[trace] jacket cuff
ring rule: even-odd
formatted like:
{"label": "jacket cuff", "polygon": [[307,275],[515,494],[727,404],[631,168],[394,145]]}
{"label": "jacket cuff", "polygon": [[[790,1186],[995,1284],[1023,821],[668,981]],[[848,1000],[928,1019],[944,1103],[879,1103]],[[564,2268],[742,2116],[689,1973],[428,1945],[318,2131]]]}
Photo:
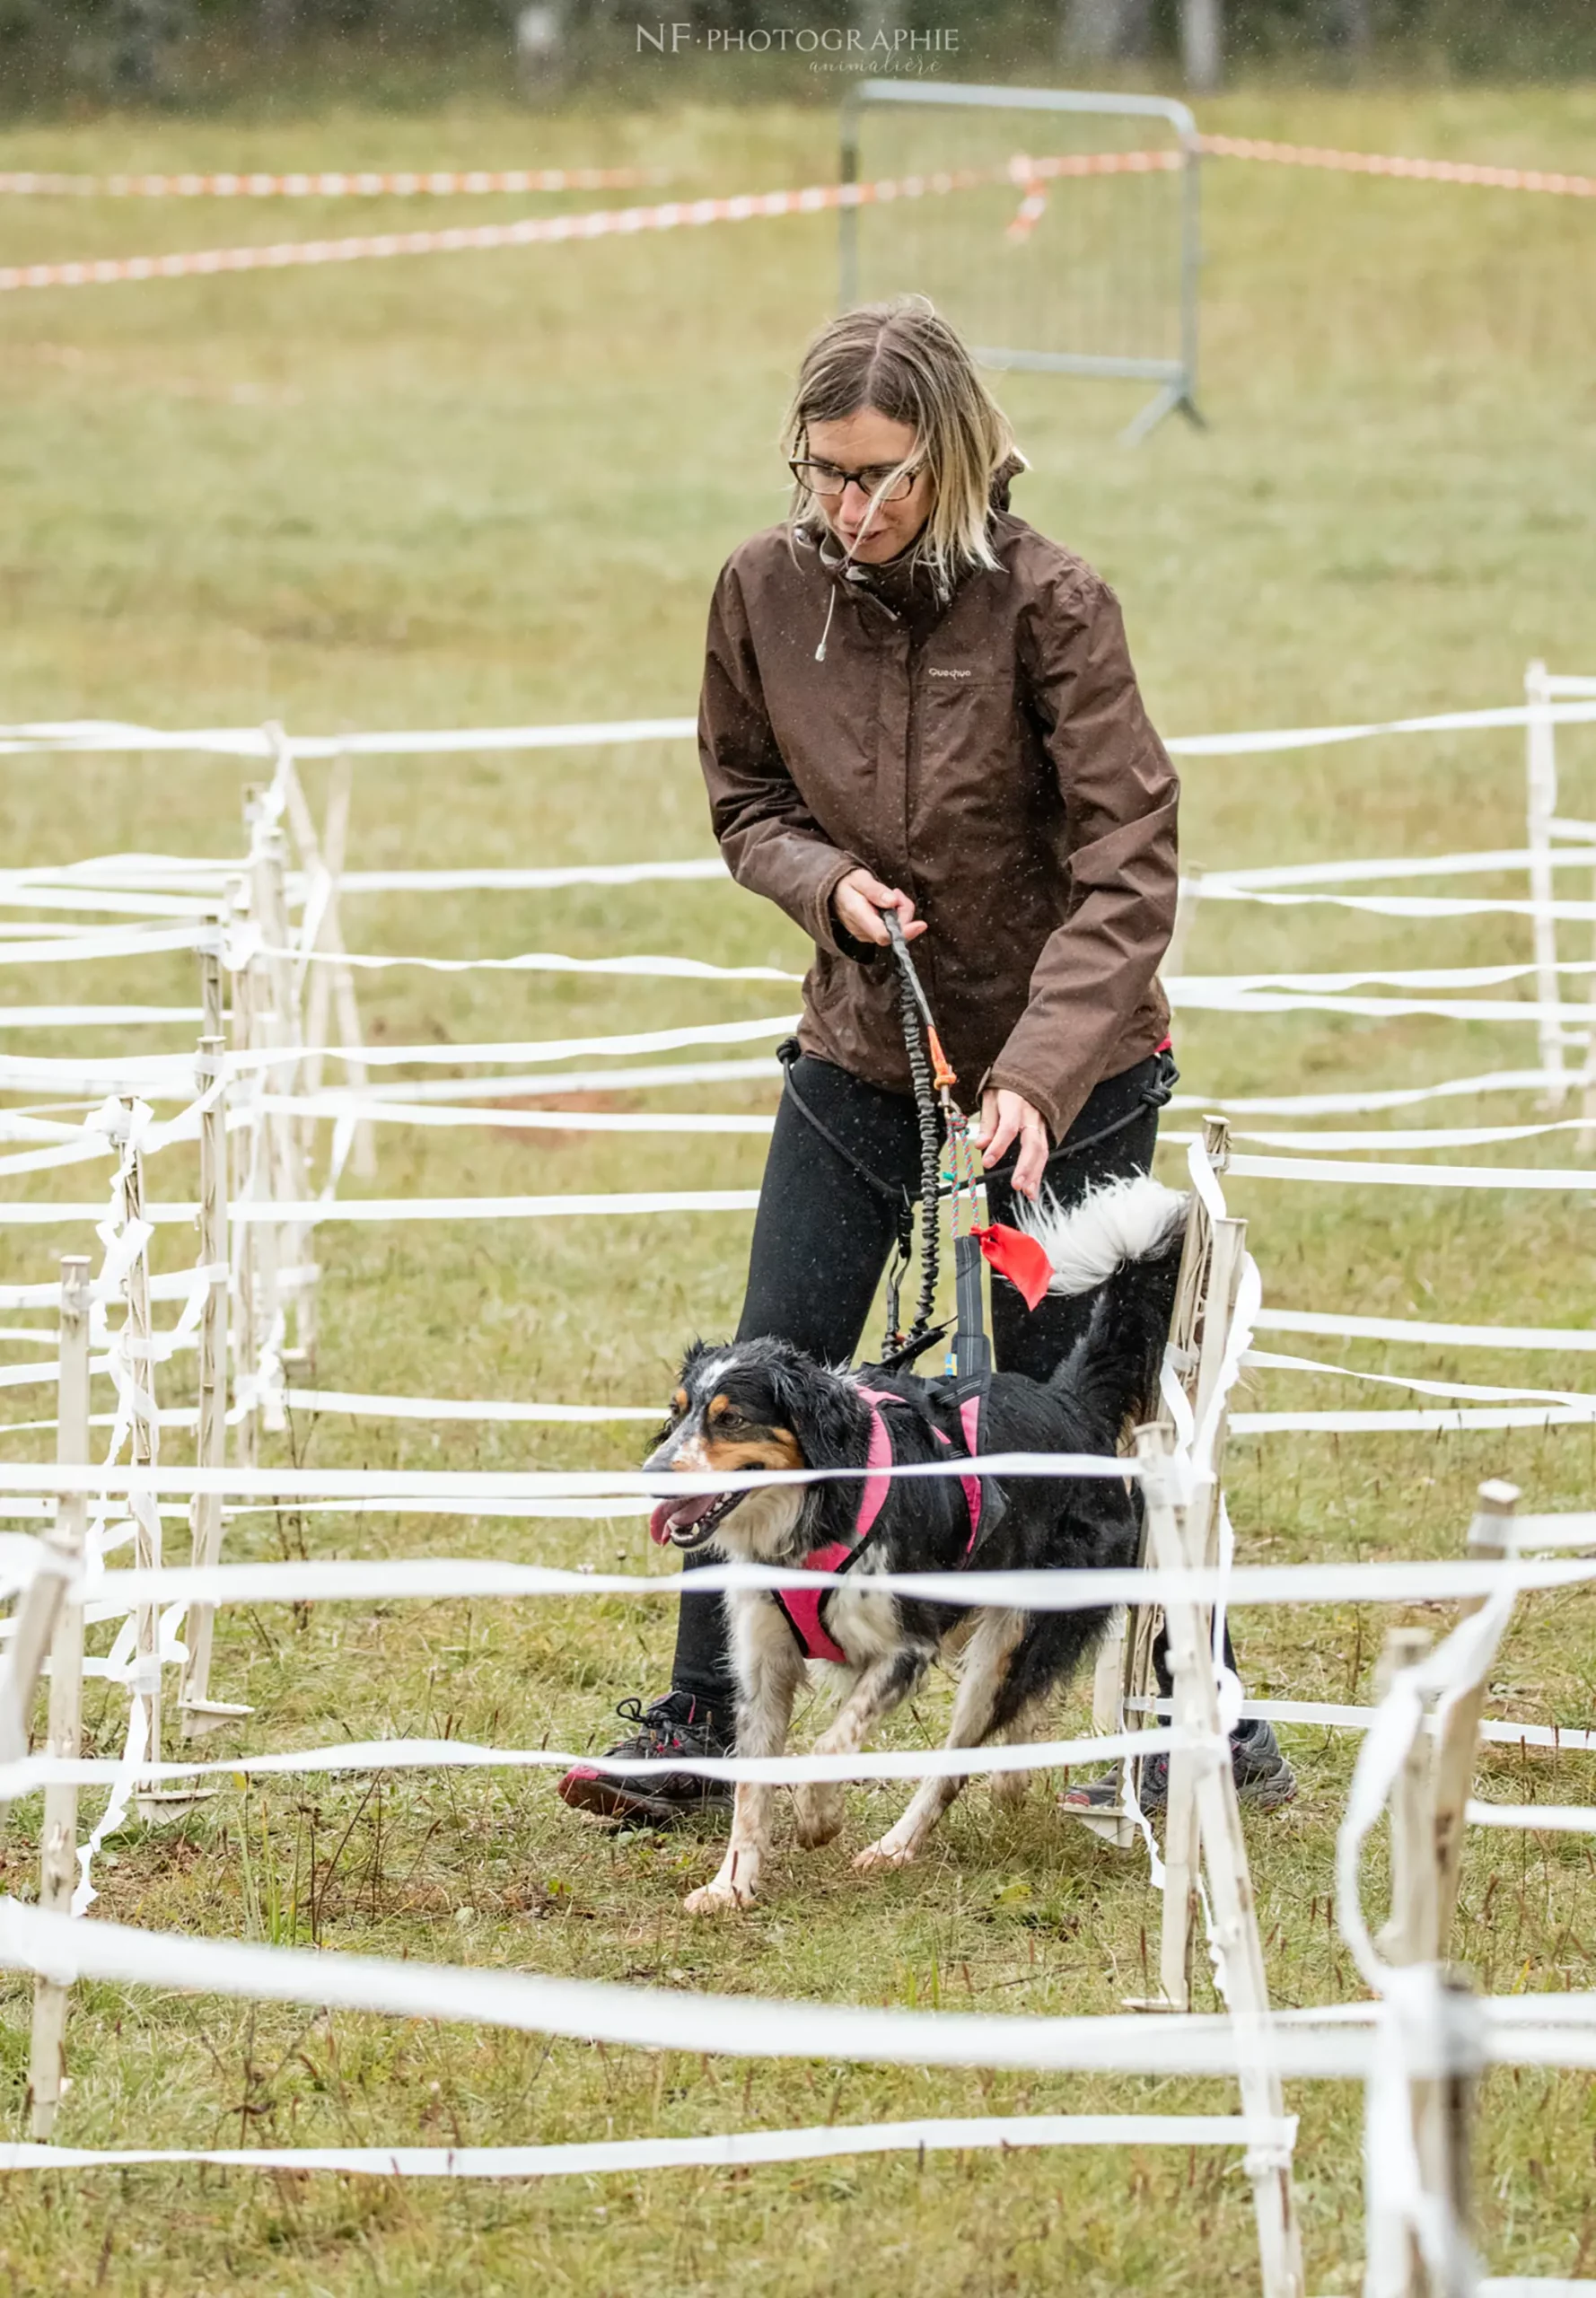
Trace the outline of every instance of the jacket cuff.
{"label": "jacket cuff", "polygon": [[834,852],[831,865],[820,881],[811,905],[808,924],[811,935],[820,950],[862,963],[872,963],[879,954],[876,946],[861,941],[842,925],[832,905],[837,885],[852,872],[864,866],[856,857],[844,852]]}
{"label": "jacket cuff", "polygon": [[1087,1095],[1084,1091],[1077,1095],[1055,1092],[1000,1059],[982,1080],[978,1092],[1004,1090],[1019,1094],[1039,1112],[1048,1129],[1050,1150],[1058,1147]]}

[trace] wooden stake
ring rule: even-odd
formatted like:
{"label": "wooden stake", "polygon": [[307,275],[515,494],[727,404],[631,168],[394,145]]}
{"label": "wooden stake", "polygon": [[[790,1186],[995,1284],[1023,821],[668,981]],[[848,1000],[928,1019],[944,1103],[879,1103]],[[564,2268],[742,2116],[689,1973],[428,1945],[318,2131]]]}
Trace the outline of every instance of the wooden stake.
{"label": "wooden stake", "polygon": [[[1488,1673],[1482,1673],[1478,1680],[1450,1704],[1434,1758],[1434,1818],[1436,1903],[1435,1955],[1445,1958],[1456,1908],[1464,1833],[1464,1816],[1477,1758],[1479,1720],[1488,1695]],[[1520,1495],[1516,1486],[1493,1479],[1478,1487],[1476,1513],[1468,1534],[1469,1557],[1484,1561],[1504,1560],[1513,1553],[1514,1513]],[[1464,1604],[1460,1616],[1466,1618],[1482,1608],[1484,1598]]]}
{"label": "wooden stake", "polygon": [[[1094,1681],[1094,1724],[1104,1731],[1144,1726],[1159,1720],[1144,1703],[1159,1696],[1154,1657],[1162,1620],[1158,1606],[1134,1606],[1110,1633],[1109,1645],[1100,1657]],[[1170,1361],[1189,1402],[1195,1399],[1199,1366],[1199,1347],[1209,1287],[1214,1244],[1213,1227],[1206,1206],[1194,1194],[1183,1243],[1170,1333]],[[1121,1809],[1099,1814],[1070,1813],[1098,1837],[1124,1850],[1141,1839],[1134,1820],[1127,1815],[1122,1785]],[[1213,1170],[1223,1172],[1230,1158],[1228,1124],[1222,1117],[1211,1116],[1205,1119],[1204,1148]],[[1141,1765],[1134,1759],[1120,1761],[1121,1784],[1127,1776],[1139,1795]],[[1109,1672],[1117,1653],[1121,1671],[1117,1694],[1113,1693]],[[1157,1417],[1173,1429],[1168,1406],[1161,1399]],[[1148,1550],[1144,1524],[1138,1560],[1144,1563]],[[1180,1808],[1189,1811],[1189,1796]]]}
{"label": "wooden stake", "polygon": [[[1451,1908],[1443,1903],[1449,1855],[1455,1895],[1455,1861],[1489,1663],[1486,1654],[1478,1680],[1453,1704],[1440,1746],[1426,1727],[1416,1732],[1391,1792],[1390,1914],[1375,1943],[1387,1960],[1399,1967],[1430,1966],[1438,1983],[1436,2071],[1409,2081],[1409,2104],[1420,2181],[1425,2191],[1445,2203],[1458,2233],[1443,2271],[1433,2272],[1410,2236],[1404,2262],[1407,2298],[1463,2298],[1477,2286],[1467,2234],[1470,2219],[1469,2136],[1479,2053],[1476,2023],[1469,2018],[1471,1983],[1465,1970],[1443,1965],[1443,1952]],[[1382,1696],[1399,1670],[1417,1664],[1431,1648],[1428,1632],[1407,1627],[1389,1631],[1377,1684]],[[1487,1487],[1486,1549],[1499,1543],[1517,1495],[1511,1487]],[[1455,1802],[1443,1823],[1441,1805],[1443,1765],[1452,1776]]]}
{"label": "wooden stake", "polygon": [[[225,1092],[201,1117],[199,1264],[213,1270],[199,1327],[197,1464],[205,1468],[222,1468],[225,1462],[228,1382],[228,1243]],[[200,1601],[189,1609],[186,1640],[189,1651],[179,1695],[182,1733],[187,1741],[199,1738],[254,1710],[245,1705],[211,1700],[208,1691],[215,1607]],[[223,1503],[219,1493],[201,1493],[191,1502],[191,1562],[197,1567],[214,1566],[220,1559]],[[218,1034],[201,1038],[196,1074],[202,1097],[225,1071],[225,1040]]]}
{"label": "wooden stake", "polygon": [[[1195,1769],[1189,1750],[1176,1750],[1168,1767],[1164,1854],[1166,1874],[1161,1931],[1160,1984],[1171,2008],[1188,2009],[1190,1951],[1197,1913],[1198,1836]],[[1228,1217],[1210,1222],[1211,1236],[1192,1398],[1194,1418],[1200,1426],[1217,1395],[1246,1257],[1246,1222]],[[1187,1520],[1188,1546],[1192,1564],[1213,1568],[1219,1563],[1222,1481],[1229,1412],[1220,1408],[1211,1451],[1212,1481],[1200,1490]],[[1213,1653],[1215,1628],[1213,1607],[1198,1606],[1199,1628],[1206,1649]],[[1228,1139],[1222,1151],[1228,1159]]]}
{"label": "wooden stake", "polygon": [[[1421,1729],[1416,1735],[1392,1791],[1390,1802],[1390,1876],[1389,1916],[1375,1942],[1380,1952],[1391,1963],[1404,1966],[1437,1960],[1437,1910],[1434,1830],[1434,1749],[1429,1731]],[[1425,1629],[1409,1627],[1389,1629],[1376,1678],[1376,1698],[1384,1698],[1399,1672],[1418,1664],[1431,1649],[1432,1638]]]}
{"label": "wooden stake", "polygon": [[[60,1373],[56,1456],[62,1466],[86,1466],[90,1460],[90,1261],[71,1256],[61,1262]],[[83,1669],[83,1611],[81,1604],[67,1599],[57,1611],[50,1647],[50,1683],[46,1750],[51,1756],[75,1760],[80,1755]],[[30,2074],[32,2137],[40,2142],[50,2136],[64,2081],[63,2048],[68,1996],[66,1988],[40,1977],[35,1981]],[[41,1831],[39,1906],[51,1913],[67,1914],[76,1882],[77,1789],[74,1783],[46,1785]],[[52,1543],[64,1556],[81,1562],[87,1521],[87,1495],[80,1493],[58,1496]]]}
{"label": "wooden stake", "polygon": [[[1284,2117],[1283,2084],[1266,2048],[1269,2004],[1261,1943],[1232,1766],[1224,1756],[1215,1674],[1202,1635],[1199,1607],[1189,1599],[1175,1599],[1164,1607],[1177,1724],[1219,1743],[1218,1759],[1198,1763],[1196,1791],[1200,1846],[1206,1876],[1223,1994],[1232,2015],[1245,2022],[1257,2047],[1244,2057],[1240,2080],[1244,2112],[1276,2123]],[[1255,2146],[1247,2158],[1258,2224],[1264,2298],[1302,2298],[1302,2267],[1290,2162]],[[1156,1423],[1136,1432],[1136,1455],[1144,1469],[1142,1486],[1149,1559],[1160,1570],[1179,1571],[1187,1563],[1187,1539],[1173,1487],[1171,1433]]]}

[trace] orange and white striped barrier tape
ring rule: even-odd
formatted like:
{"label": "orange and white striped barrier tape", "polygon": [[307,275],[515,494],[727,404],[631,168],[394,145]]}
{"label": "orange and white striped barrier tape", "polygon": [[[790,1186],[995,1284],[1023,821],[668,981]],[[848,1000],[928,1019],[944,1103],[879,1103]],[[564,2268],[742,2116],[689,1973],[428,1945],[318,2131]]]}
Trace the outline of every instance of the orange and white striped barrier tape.
{"label": "orange and white striped barrier tape", "polygon": [[1394,178],[1583,197],[1596,197],[1596,178],[1561,172],[1363,153],[1215,135],[1202,135],[1197,139],[1199,149],[1208,155]]}
{"label": "orange and white striped barrier tape", "polygon": [[[1063,179],[1179,170],[1188,156],[1183,149],[1015,157],[998,169],[942,171],[887,180],[517,220],[507,224],[373,234],[138,257],[0,268],[0,292],[280,268],[432,253],[478,251],[805,214],[946,194],[1008,180],[1024,188],[1024,197],[1006,232],[1011,240],[1023,241],[1046,212],[1045,183]],[[1196,144],[1205,154],[1416,180],[1579,197],[1596,197],[1596,178],[1470,163],[1419,160],[1205,135]],[[255,178],[83,179],[86,181],[250,183]],[[417,177],[414,183],[475,185],[477,178]],[[487,188],[511,189],[510,176],[479,178]],[[303,180],[307,186],[362,180],[332,176]],[[366,180],[396,187],[413,180],[392,176]],[[534,187],[526,171],[525,188],[559,189],[547,180]],[[0,191],[22,179],[0,177]]]}
{"label": "orange and white striped barrier tape", "polygon": [[35,171],[0,171],[0,195],[127,198],[203,197],[242,198],[447,196],[613,189],[662,184],[671,179],[667,170],[574,168],[502,171],[248,172],[86,175]]}
{"label": "orange and white striped barrier tape", "polygon": [[1181,163],[1179,152],[1075,154],[1039,159],[1019,157],[999,169],[943,171],[860,184],[829,185],[645,206],[521,219],[507,224],[384,233],[140,257],[0,268],[0,291],[198,276],[444,252],[478,251],[811,213],[942,195],[1006,180],[1024,184],[1058,177],[1150,171]]}

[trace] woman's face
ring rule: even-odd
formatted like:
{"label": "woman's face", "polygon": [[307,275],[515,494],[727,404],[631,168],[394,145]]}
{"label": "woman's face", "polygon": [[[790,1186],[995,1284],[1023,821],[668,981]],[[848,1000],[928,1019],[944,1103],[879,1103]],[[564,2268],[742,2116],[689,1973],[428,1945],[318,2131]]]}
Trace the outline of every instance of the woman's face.
{"label": "woman's face", "polygon": [[[923,469],[916,472],[908,495],[869,510],[872,487],[851,479],[840,494],[815,497],[829,529],[858,563],[880,564],[894,558],[914,540],[930,514],[932,488],[929,475]],[[806,433],[807,459],[838,470],[871,472],[877,485],[886,473],[913,456],[916,443],[913,426],[890,419],[870,407],[839,420],[811,424]]]}

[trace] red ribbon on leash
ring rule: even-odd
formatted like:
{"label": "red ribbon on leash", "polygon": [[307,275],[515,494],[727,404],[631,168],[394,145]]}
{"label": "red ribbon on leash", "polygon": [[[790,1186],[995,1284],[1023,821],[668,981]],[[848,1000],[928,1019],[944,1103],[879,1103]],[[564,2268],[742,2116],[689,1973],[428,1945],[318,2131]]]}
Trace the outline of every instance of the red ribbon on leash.
{"label": "red ribbon on leash", "polygon": [[1034,1311],[1048,1291],[1053,1272],[1047,1252],[1037,1239],[1015,1228],[995,1223],[986,1227],[973,1227],[971,1232],[978,1241],[983,1257],[994,1269],[1015,1285],[1030,1311]]}

